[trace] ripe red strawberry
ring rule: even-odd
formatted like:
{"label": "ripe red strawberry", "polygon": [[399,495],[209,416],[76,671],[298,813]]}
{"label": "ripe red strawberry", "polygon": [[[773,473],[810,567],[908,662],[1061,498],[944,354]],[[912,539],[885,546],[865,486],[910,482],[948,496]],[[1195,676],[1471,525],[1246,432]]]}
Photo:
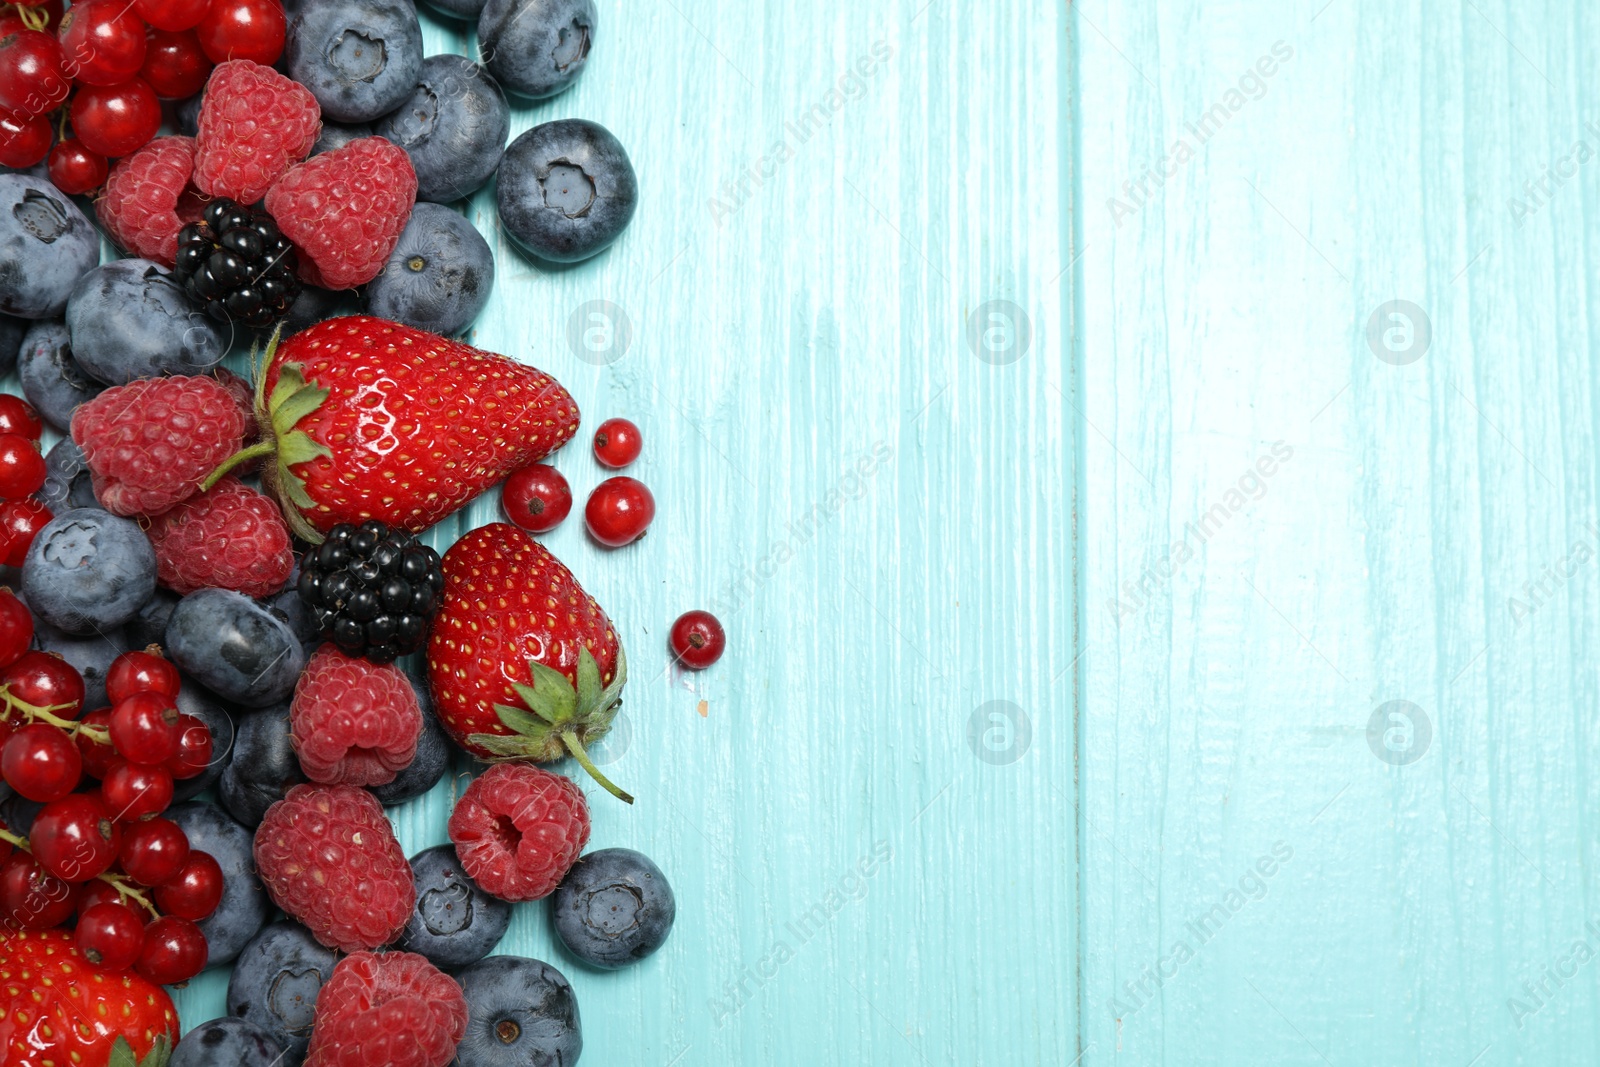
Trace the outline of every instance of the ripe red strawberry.
{"label": "ripe red strawberry", "polygon": [[212,197],[227,197],[244,205],[259,201],[286,170],[309,155],[321,131],[321,109],[310,91],[269,67],[246,59],[236,59],[218,65],[209,76],[198,119],[194,161],[194,185]]}
{"label": "ripe red strawberry", "polygon": [[0,1061],[8,1067],[105,1067],[109,1064],[165,1064],[179,1029],[177,1013],[166,990],[131,972],[107,972],[89,963],[79,954],[72,932],[56,928],[41,932],[0,932],[0,1004]]}
{"label": "ripe red strawberry", "polygon": [[275,501],[230,477],[150,521],[146,531],[156,555],[159,582],[182,596],[207,587],[229,589],[254,597],[264,597],[281,591],[294,566],[291,536]]}
{"label": "ripe red strawberry", "polygon": [[627,662],[610,619],[569,570],[539,542],[517,527],[498,522],[467,533],[444,556],[445,589],[428,645],[428,665],[436,712],[456,742],[478,757],[491,760],[522,759],[545,763],[571,754],[599,784],[628,803],[633,799],[608,780],[590,761],[584,747],[606,735],[620,706]]}
{"label": "ripe red strawberry", "polygon": [[270,438],[239,453],[211,477],[213,482],[234,463],[269,455],[262,481],[275,492],[295,533],[315,544],[338,523],[360,524],[371,518],[415,533],[428,528],[516,470],[546,456],[572,438],[579,423],[579,410],[569,393],[550,376],[501,356],[386,320],[353,315],[324,321],[267,348],[265,369],[258,375],[257,419]]}
{"label": "ripe red strawberry", "polygon": [[404,150],[381,137],[359,138],[334,151],[322,153],[288,170],[266,195],[265,206],[283,232],[300,251],[299,273],[306,282],[332,289],[348,288],[369,282],[382,270],[414,208],[418,182],[410,158]]}

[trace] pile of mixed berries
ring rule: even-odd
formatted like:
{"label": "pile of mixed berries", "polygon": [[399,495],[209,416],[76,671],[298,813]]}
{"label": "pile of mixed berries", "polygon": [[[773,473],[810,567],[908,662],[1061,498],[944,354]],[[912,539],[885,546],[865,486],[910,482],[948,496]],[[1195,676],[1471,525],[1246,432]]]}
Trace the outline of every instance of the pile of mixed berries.
{"label": "pile of mixed berries", "polygon": [[[0,984],[0,1060],[9,1064],[444,1067],[577,1061],[583,1042],[572,985],[548,962],[494,953],[517,905],[547,899],[554,932],[576,962],[605,970],[640,961],[665,943],[676,909],[665,874],[631,849],[590,850],[590,803],[575,779],[538,766],[568,759],[604,791],[633,802],[593,756],[620,712],[629,665],[612,619],[541,540],[572,512],[573,488],[548,460],[579,433],[579,406],[554,376],[458,339],[488,304],[496,272],[489,245],[458,207],[495,177],[500,225],[534,264],[574,263],[604,251],[629,225],[637,180],[622,144],[598,123],[566,119],[539,124],[508,144],[512,98],[543,101],[573,84],[591,57],[596,21],[593,0],[429,0],[443,17],[476,20],[482,65],[451,55],[426,56],[411,0],[267,0],[28,0],[0,5],[0,300],[0,374],[15,369],[23,396],[0,395],[0,640],[0,973],[34,975],[34,985]],[[595,544],[618,549],[645,536],[657,504],[643,481],[615,473],[592,487],[582,518]],[[449,843],[406,857],[386,810],[435,789],[452,766],[471,775],[448,820]],[[229,966],[228,1016],[183,1032],[165,986]],[[706,669],[722,655],[727,636],[710,613],[691,610],[669,628],[668,649],[683,669]],[[418,537],[497,486],[506,518],[462,535],[441,554]],[[592,435],[592,458],[608,472],[630,467],[644,452],[638,425],[611,418]],[[222,368],[224,356],[249,352],[248,375]],[[128,255],[100,263],[101,232]]]}

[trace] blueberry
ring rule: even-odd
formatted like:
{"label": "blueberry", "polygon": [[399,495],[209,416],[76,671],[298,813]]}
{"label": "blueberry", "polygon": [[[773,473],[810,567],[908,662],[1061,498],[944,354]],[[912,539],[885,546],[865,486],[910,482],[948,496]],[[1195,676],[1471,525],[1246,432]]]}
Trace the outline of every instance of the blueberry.
{"label": "blueberry", "polygon": [[497,195],[500,220],[515,241],[533,256],[558,263],[576,262],[597,254],[615,240],[632,218],[639,193],[633,168],[621,144],[607,129],[593,122],[568,119],[546,123],[524,132],[507,149],[499,171]]}
{"label": "blueberry", "polygon": [[219,786],[220,800],[234,818],[246,826],[257,827],[271,805],[281,799],[291,787],[308,780],[302,771],[290,739],[289,704],[250,712],[238,722],[233,757],[222,774]]}
{"label": "blueberry", "polygon": [[304,603],[298,591],[299,566],[297,562],[284,590],[268,599],[271,609],[283,616],[310,657],[321,644],[321,629],[314,610]]}
{"label": "blueberry", "polygon": [[583,71],[597,27],[597,15],[593,0],[487,0],[478,22],[480,50],[486,65],[507,90],[536,101],[557,95],[571,86]]}
{"label": "blueberry", "polygon": [[26,319],[59,318],[76,281],[99,262],[100,245],[98,233],[75,203],[48,182],[25,174],[0,174],[0,312]]}
{"label": "blueberry", "polygon": [[365,123],[344,124],[329,122],[324,122],[319,136],[312,149],[312,155],[333,151],[344,146],[352,141],[372,136],[373,132],[371,126]]}
{"label": "blueberry", "polygon": [[306,662],[306,654],[290,625],[280,616],[243,594],[221,589],[201,589],[183,598],[169,621],[166,635],[169,655],[181,670],[226,700],[249,707],[266,707],[289,698]]}
{"label": "blueberry", "polygon": [[446,844],[422,851],[410,860],[415,877],[417,901],[397,948],[421,954],[441,969],[453,969],[477,962],[493,950],[507,931],[512,913],[512,904],[496,899],[476,886],[462,868],[453,845]]}
{"label": "blueberry", "polygon": [[283,336],[287,337],[314,324],[330,318],[353,314],[358,310],[350,293],[346,291],[333,291],[310,285],[303,285],[300,293],[283,322]]}
{"label": "blueberry", "polygon": [[40,531],[27,554],[22,570],[22,590],[33,613],[51,624],[71,633],[107,632],[123,625],[154,594],[156,578],[155,554],[146,535],[136,523],[97,509],[74,509],[57,516]]}
{"label": "blueberry", "polygon": [[165,647],[167,626],[171,616],[181,598],[177,594],[159,587],[152,597],[125,626],[126,639],[131,647],[141,649],[153,644]]}
{"label": "blueberry", "polygon": [[576,1063],[583,1048],[578,1006],[572,988],[561,972],[544,961],[514,956],[491,956],[463,969],[456,976],[468,1003],[469,1017],[466,1032],[457,1049],[457,1067],[552,1067]]}
{"label": "blueberry", "polygon": [[235,739],[234,715],[227,707],[201,686],[184,678],[176,702],[179,711],[197,718],[205,725],[212,738],[212,754],[206,769],[196,776],[186,779],[176,779],[174,785],[174,802],[186,801],[194,798],[217,783],[230,763]]}
{"label": "blueberry", "polygon": [[56,654],[80,672],[85,684],[84,709],[90,710],[105,707],[108,703],[105,686],[106,674],[113,660],[129,648],[123,628],[80,636],[63,631],[40,618],[35,620],[33,648]]}
{"label": "blueberry", "polygon": [[25,837],[30,834],[33,823],[45,804],[26,799],[15,793],[0,803],[0,822],[13,833]]}
{"label": "blueberry", "polygon": [[313,1026],[315,1000],[324,982],[330,977],[339,957],[338,951],[321,946],[301,924],[286,920],[268,925],[238,956],[229,980],[226,1003],[229,1014],[254,1023],[278,1039],[286,1051],[282,1067],[300,1067],[304,1060]]}
{"label": "blueberry", "polygon": [[486,0],[425,0],[428,6],[437,12],[445,16],[464,20],[469,19],[476,20],[480,15],[485,4]]}
{"label": "blueberry", "polygon": [[260,1027],[243,1019],[224,1017],[202,1023],[183,1036],[168,1062],[168,1067],[278,1067],[283,1057],[283,1046],[274,1036]]}
{"label": "blueberry", "polygon": [[47,475],[45,483],[37,495],[41,501],[53,514],[80,507],[99,507],[93,492],[92,479],[82,450],[69,435],[57,442],[45,456]]}
{"label": "blueberry", "polygon": [[495,172],[504,151],[509,130],[509,107],[496,81],[479,65],[460,55],[439,54],[423,61],[419,85],[397,109],[376,122],[375,132],[407,151],[418,177],[417,200],[441,203],[464,198],[483,186]]}
{"label": "blueberry", "polygon": [[135,379],[173,374],[192,375],[211,369],[225,356],[232,341],[228,327],[211,319],[191,303],[180,285],[156,263],[142,259],[125,259],[111,262],[86,273],[72,290],[66,313],[74,357],[87,374],[109,384],[124,384]]}
{"label": "blueberry", "polygon": [[382,272],[367,285],[366,297],[368,313],[446,336],[458,334],[477,317],[487,303],[495,278],[494,258],[488,244],[468,220],[451,209],[430,203],[417,204]]}
{"label": "blueberry", "polygon": [[76,361],[71,347],[70,332],[63,321],[47,321],[33,324],[24,338],[18,357],[18,372],[24,396],[50,425],[63,432],[69,431],[72,413],[80,405],[102,392],[105,386],[89,378]]}
{"label": "blueberry", "polygon": [[419,80],[424,55],[420,25],[411,0],[324,0],[303,5],[290,21],[284,55],[290,77],[305,86],[319,101],[324,118],[343,123],[368,122],[393,110],[411,94]]}
{"label": "blueberry", "polygon": [[412,678],[408,678],[416,694],[423,713],[423,730],[420,736],[416,754],[411,764],[399,773],[393,781],[371,788],[372,792],[384,806],[393,806],[426,793],[443,777],[450,760],[451,746],[432,709],[431,698],[427,686]]}
{"label": "blueberry", "polygon": [[15,367],[18,353],[23,339],[32,323],[28,320],[6,315],[0,313],[0,375],[9,374]]}
{"label": "blueberry", "polygon": [[569,950],[582,961],[599,968],[616,969],[641,960],[656,951],[667,940],[675,918],[675,896],[663,873],[649,858],[633,850],[612,847],[583,855],[571,868],[552,897],[552,917],[556,933]]}
{"label": "blueberry", "polygon": [[196,136],[198,129],[198,120],[204,96],[202,92],[176,102],[173,108],[174,119],[179,134],[190,137]]}
{"label": "blueberry", "polygon": [[222,902],[212,915],[198,923],[208,942],[207,967],[232,962],[267,923],[274,909],[255,870],[252,832],[215,805],[201,802],[174,804],[163,815],[184,830],[192,848],[207,852],[219,863],[225,877]]}

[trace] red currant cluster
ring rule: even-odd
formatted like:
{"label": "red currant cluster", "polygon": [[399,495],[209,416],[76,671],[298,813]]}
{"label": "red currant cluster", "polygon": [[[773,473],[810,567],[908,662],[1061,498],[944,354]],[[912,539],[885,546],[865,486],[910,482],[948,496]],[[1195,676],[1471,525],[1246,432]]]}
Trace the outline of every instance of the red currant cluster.
{"label": "red currant cluster", "polygon": [[[177,669],[154,650],[123,653],[111,664],[105,683],[111,706],[81,716],[85,687],[79,672],[57,656],[29,649],[34,627],[27,609],[8,589],[0,594],[0,701],[0,776],[21,797],[43,804],[26,839],[0,826],[0,922],[6,929],[49,929],[76,917],[75,941],[87,958],[111,970],[134,970],[160,985],[186,981],[203,969],[209,948],[197,924],[220,905],[225,877],[214,857],[192,848],[177,824],[159,817],[172,800],[175,779],[192,778],[205,770],[212,756],[212,735],[198,718],[180,713],[175,703],[181,681]],[[85,777],[99,779],[99,787],[77,792]]]}
{"label": "red currant cluster", "polygon": [[263,64],[275,63],[283,48],[287,23],[281,0],[78,0],[64,11],[63,0],[21,0],[0,6],[0,165],[27,168],[47,159],[51,182],[68,194],[89,193],[106,181],[110,159],[131,154],[155,137],[161,121],[160,99],[183,99],[200,91],[215,64],[232,59],[250,59]]}
{"label": "red currant cluster", "polygon": [[21,565],[36,535],[54,517],[46,505],[32,496],[43,486],[47,476],[47,467],[39,449],[44,426],[37,411],[22,398],[9,394],[0,394],[0,564],[17,568]]}

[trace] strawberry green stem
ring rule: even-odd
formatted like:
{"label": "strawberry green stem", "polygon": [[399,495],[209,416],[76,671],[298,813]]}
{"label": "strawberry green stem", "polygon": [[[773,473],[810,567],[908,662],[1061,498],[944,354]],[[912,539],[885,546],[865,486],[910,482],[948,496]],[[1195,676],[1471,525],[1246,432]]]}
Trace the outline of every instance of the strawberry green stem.
{"label": "strawberry green stem", "polygon": [[205,479],[201,486],[201,491],[207,491],[214,487],[220,480],[237,467],[257,459],[275,455],[278,449],[276,440],[261,442],[243,449],[233,454]]}
{"label": "strawberry green stem", "polygon": [[[96,876],[98,880],[105,882],[117,890],[119,897],[133,900],[149,912],[152,917],[159,918],[160,913],[141,891],[128,884],[121,875],[106,872]],[[0,827],[0,841],[6,841],[19,851],[32,854],[31,845],[27,839]]]}
{"label": "strawberry green stem", "polygon": [[629,804],[634,803],[634,798],[610,781],[591,761],[575,732],[567,729],[560,734],[561,739],[570,754],[596,782],[617,798]]}

